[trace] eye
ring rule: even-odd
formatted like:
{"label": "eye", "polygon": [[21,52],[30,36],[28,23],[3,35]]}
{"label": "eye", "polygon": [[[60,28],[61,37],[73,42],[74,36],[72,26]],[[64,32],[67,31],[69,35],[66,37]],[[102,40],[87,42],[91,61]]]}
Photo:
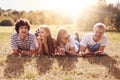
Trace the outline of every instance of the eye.
{"label": "eye", "polygon": [[23,27],[20,27],[20,29],[23,29]]}
{"label": "eye", "polygon": [[98,31],[95,32],[98,33]]}
{"label": "eye", "polygon": [[68,36],[64,38],[65,40],[69,39],[70,36]]}
{"label": "eye", "polygon": [[24,28],[27,29],[27,27]]}

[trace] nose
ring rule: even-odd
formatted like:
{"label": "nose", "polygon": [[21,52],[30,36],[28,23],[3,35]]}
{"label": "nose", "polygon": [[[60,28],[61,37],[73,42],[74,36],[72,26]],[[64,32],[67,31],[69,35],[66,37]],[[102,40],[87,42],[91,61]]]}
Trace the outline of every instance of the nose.
{"label": "nose", "polygon": [[26,29],[24,28],[21,30],[26,31]]}

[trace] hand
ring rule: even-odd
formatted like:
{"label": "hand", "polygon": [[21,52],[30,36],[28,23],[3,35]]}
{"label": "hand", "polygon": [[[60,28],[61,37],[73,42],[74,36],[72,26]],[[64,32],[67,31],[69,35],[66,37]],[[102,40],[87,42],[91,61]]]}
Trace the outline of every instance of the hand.
{"label": "hand", "polygon": [[83,56],[83,57],[88,55],[92,55],[93,53],[92,52],[88,52],[80,51],[79,54],[79,56]]}
{"label": "hand", "polygon": [[21,56],[24,55],[31,56],[31,54],[32,56],[31,51],[22,50],[21,55]]}
{"label": "hand", "polygon": [[59,48],[59,54],[61,55],[65,55],[65,48]]}
{"label": "hand", "polygon": [[43,43],[47,43],[47,39],[45,38],[41,38],[41,42]]}
{"label": "hand", "polygon": [[101,51],[98,51],[94,52],[94,54],[103,54],[105,52]]}
{"label": "hand", "polygon": [[65,55],[65,49],[63,48],[57,47],[55,50],[55,55]]}
{"label": "hand", "polygon": [[37,39],[37,40],[39,44],[43,42],[41,40],[39,36]]}
{"label": "hand", "polygon": [[83,56],[85,53],[86,52],[80,51],[79,54],[79,56]]}

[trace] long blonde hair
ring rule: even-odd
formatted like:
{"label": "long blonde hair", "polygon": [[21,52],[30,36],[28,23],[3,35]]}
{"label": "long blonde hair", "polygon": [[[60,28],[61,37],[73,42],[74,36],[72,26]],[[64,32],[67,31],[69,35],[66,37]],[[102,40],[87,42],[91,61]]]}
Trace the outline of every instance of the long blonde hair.
{"label": "long blonde hair", "polygon": [[59,47],[61,40],[65,34],[69,34],[69,33],[66,29],[62,28],[58,30],[57,37],[57,44]]}

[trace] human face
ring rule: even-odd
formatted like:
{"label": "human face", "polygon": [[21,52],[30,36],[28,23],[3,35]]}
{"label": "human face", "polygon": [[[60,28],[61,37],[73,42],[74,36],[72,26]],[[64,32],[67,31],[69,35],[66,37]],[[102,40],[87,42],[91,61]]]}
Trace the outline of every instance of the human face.
{"label": "human face", "polygon": [[95,40],[99,40],[103,37],[104,33],[104,29],[102,28],[96,27],[94,30],[94,34]]}
{"label": "human face", "polygon": [[61,40],[61,42],[65,45],[68,41],[69,43],[69,39],[70,35],[64,35]]}
{"label": "human face", "polygon": [[48,34],[42,27],[39,31],[39,36],[41,39],[46,38],[47,38]]}
{"label": "human face", "polygon": [[20,26],[19,31],[18,31],[21,36],[22,38],[22,36],[26,36],[28,34],[28,30],[29,31],[27,26]]}

